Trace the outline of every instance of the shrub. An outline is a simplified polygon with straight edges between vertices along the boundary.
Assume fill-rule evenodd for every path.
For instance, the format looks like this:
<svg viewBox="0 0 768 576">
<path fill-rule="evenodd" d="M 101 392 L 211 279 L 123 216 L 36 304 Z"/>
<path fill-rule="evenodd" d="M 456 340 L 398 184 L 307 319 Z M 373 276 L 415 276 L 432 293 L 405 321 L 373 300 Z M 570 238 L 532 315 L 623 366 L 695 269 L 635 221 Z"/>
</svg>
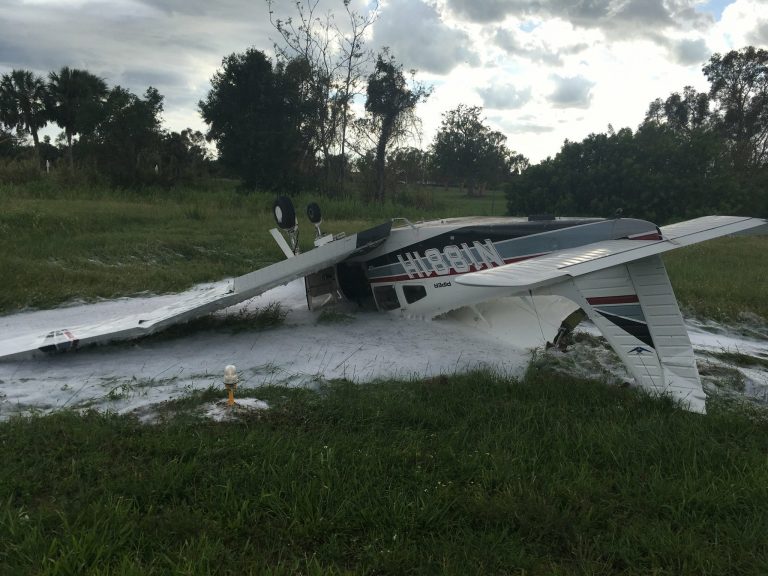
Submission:
<svg viewBox="0 0 768 576">
<path fill-rule="evenodd" d="M 0 183 L 15 184 L 21 184 L 38 180 L 42 177 L 43 173 L 37 163 L 36 159 L 27 157 L 14 158 L 0 158 Z"/>
</svg>

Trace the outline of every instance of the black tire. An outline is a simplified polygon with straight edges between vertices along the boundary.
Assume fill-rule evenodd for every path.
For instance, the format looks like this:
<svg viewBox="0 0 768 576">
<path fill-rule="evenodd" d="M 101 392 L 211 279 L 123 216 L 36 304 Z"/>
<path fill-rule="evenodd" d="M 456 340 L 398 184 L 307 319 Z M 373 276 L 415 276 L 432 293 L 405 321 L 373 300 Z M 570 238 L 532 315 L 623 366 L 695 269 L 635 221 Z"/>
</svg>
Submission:
<svg viewBox="0 0 768 576">
<path fill-rule="evenodd" d="M 281 196 L 276 199 L 273 205 L 273 215 L 278 226 L 282 229 L 291 229 L 295 227 L 296 223 L 296 219 L 295 210 L 292 202 L 289 197 Z"/>
<path fill-rule="evenodd" d="M 321 212 L 320 208 L 318 204 L 314 202 L 307 205 L 306 212 L 309 219 L 312 224 L 319 224 L 322 220 Z"/>
</svg>

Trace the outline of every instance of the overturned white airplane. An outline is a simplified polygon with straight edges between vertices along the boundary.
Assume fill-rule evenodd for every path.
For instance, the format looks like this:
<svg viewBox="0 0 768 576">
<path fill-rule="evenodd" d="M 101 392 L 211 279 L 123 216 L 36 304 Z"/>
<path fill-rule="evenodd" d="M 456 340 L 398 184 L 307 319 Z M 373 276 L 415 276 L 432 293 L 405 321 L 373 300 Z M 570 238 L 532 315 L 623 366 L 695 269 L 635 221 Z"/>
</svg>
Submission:
<svg viewBox="0 0 768 576">
<path fill-rule="evenodd" d="M 709 216 L 660 228 L 647 221 L 626 218 L 600 219 L 538 217 L 522 218 L 456 218 L 417 223 L 404 220 L 399 228 L 387 223 L 356 234 L 322 235 L 320 208 L 311 203 L 306 212 L 317 230 L 314 250 L 298 254 L 295 210 L 289 199 L 280 197 L 274 204 L 275 218 L 288 237 L 271 230 L 287 259 L 236 278 L 225 286 L 180 294 L 175 304 L 137 316 L 90 326 L 55 327 L 39 336 L 0 340 L 0 360 L 76 349 L 88 345 L 141 337 L 233 305 L 303 276 L 310 308 L 343 299 L 383 311 L 431 318 L 445 313 L 497 335 L 520 347 L 537 347 L 557 342 L 585 315 L 599 328 L 639 386 L 655 393 L 670 395 L 694 411 L 705 412 L 705 400 L 690 341 L 660 254 L 666 251 L 722 236 L 757 231 L 767 221 L 749 217 Z"/>
</svg>

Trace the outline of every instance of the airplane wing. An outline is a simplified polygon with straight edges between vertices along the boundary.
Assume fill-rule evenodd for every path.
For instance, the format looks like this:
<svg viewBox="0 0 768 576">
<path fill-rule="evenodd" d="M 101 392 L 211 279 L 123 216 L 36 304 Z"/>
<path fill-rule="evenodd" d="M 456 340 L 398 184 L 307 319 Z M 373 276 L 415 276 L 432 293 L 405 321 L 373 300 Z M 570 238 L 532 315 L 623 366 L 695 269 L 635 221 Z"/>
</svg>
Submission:
<svg viewBox="0 0 768 576">
<path fill-rule="evenodd" d="M 747 233 L 766 226 L 766 220 L 751 218 L 714 216 L 701 218 L 660 228 L 661 239 L 623 239 L 598 242 L 495 268 L 457 276 L 454 282 L 468 286 L 510 289 L 510 295 L 537 290 L 565 297 L 577 304 L 598 328 L 619 356 L 638 385 L 653 393 L 669 394 L 692 410 L 706 412 L 706 397 L 701 384 L 692 347 L 660 254 L 673 249 L 722 236 Z"/>
<path fill-rule="evenodd" d="M 43 334 L 21 335 L 0 340 L 0 360 L 24 357 L 37 352 L 65 351 L 89 345 L 137 338 L 157 332 L 172 325 L 182 323 L 245 301 L 271 289 L 338 263 L 349 257 L 364 253 L 378 246 L 390 235 L 391 223 L 386 223 L 371 229 L 337 239 L 322 246 L 236 278 L 226 283 L 221 283 L 205 289 L 194 289 L 178 295 L 178 299 L 173 304 L 142 314 L 90 325 L 57 327 Z"/>
<path fill-rule="evenodd" d="M 709 216 L 670 225 L 660 228 L 662 240 L 625 239 L 601 241 L 570 249 L 558 251 L 542 256 L 481 271 L 460 275 L 455 278 L 456 283 L 469 286 L 486 287 L 509 287 L 513 293 L 522 292 L 556 283 L 567 278 L 572 278 L 662 253 L 674 249 L 723 236 L 743 233 L 767 226 L 768 221 L 757 218 L 721 216 Z"/>
</svg>

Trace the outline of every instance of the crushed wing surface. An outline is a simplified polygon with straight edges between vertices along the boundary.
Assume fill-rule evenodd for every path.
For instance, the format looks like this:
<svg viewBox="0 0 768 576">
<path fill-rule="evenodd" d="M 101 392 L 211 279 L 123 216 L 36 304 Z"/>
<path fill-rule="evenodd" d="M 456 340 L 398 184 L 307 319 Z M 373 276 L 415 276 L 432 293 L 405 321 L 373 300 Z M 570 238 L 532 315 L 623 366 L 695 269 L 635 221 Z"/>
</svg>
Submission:
<svg viewBox="0 0 768 576">
<path fill-rule="evenodd" d="M 388 237 L 392 225 L 388 223 L 369 230 L 341 238 L 322 246 L 209 288 L 192 290 L 178 295 L 178 299 L 173 304 L 141 314 L 94 324 L 78 326 L 54 327 L 41 335 L 4 338 L 0 343 L 0 360 L 24 357 L 37 352 L 64 351 L 84 346 L 138 338 L 154 333 L 173 325 L 189 321 L 247 300 L 271 289 L 338 263 L 347 258 L 375 248 Z"/>
</svg>

